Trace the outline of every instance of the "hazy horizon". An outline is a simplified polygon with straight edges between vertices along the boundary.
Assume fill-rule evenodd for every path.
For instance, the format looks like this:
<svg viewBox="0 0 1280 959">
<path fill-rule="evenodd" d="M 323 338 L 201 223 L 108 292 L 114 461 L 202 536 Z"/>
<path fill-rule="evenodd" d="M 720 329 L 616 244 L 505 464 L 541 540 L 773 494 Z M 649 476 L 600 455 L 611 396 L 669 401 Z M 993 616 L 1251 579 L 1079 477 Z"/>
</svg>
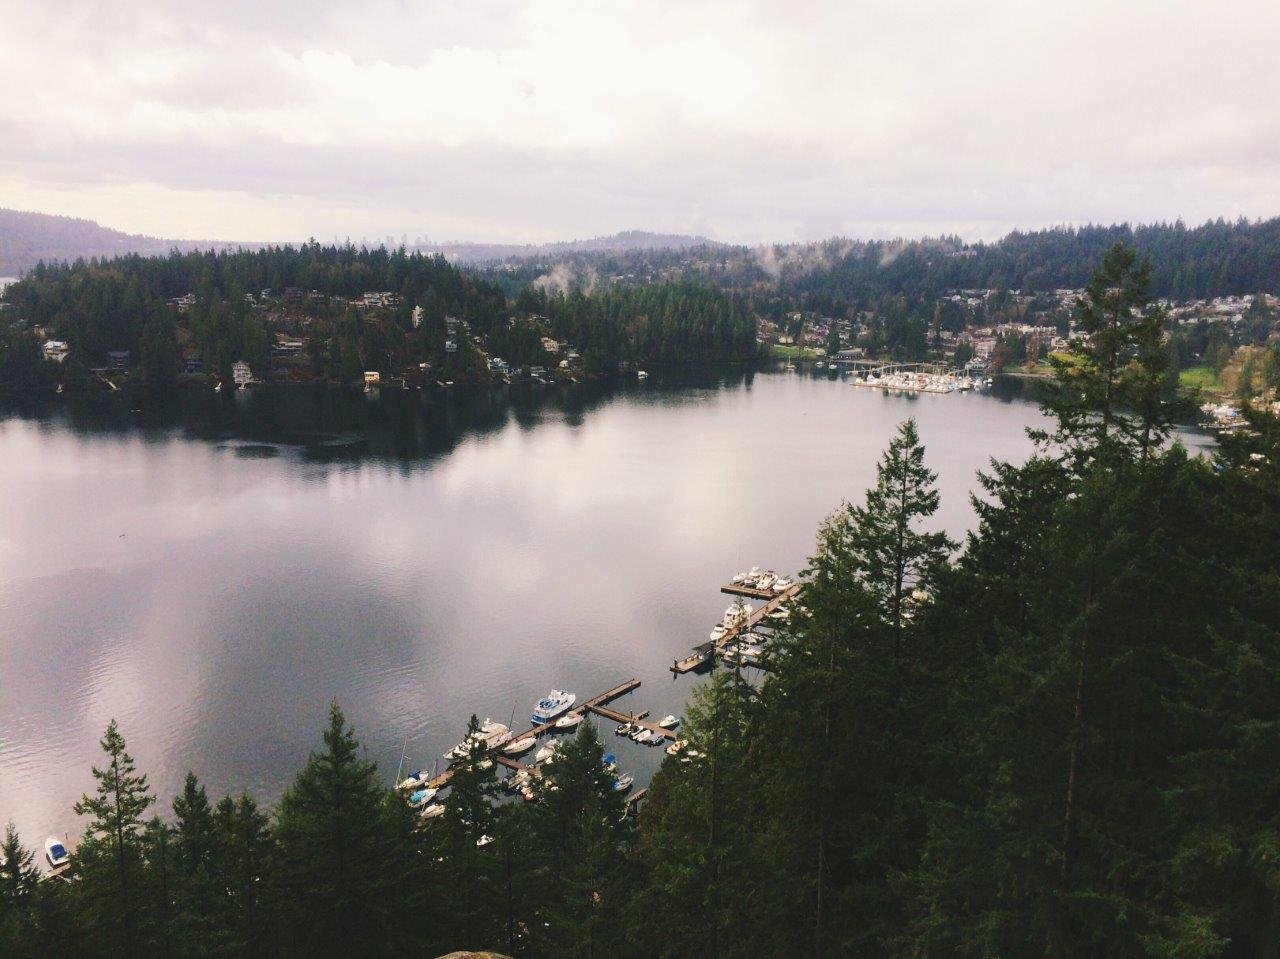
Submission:
<svg viewBox="0 0 1280 959">
<path fill-rule="evenodd" d="M 746 243 L 957 234 L 971 241 L 1046 226 L 1270 216 L 1280 211 L 1280 120 L 1275 113 L 1280 73 L 1269 48 L 1280 18 L 1273 4 L 1084 3 L 1071 8 L 1010 2 L 894 4 L 666 2 L 599 4 L 542 0 L 484 0 L 478 4 L 258 5 L 234 1 L 212 9 L 150 0 L 106 7 L 76 3 L 52 9 L 0 0 L 0 78 L 11 93 L 0 111 L 0 206 L 90 219 L 117 230 L 167 238 L 272 242 L 404 235 L 445 242 L 544 243 L 635 229 Z"/>
</svg>

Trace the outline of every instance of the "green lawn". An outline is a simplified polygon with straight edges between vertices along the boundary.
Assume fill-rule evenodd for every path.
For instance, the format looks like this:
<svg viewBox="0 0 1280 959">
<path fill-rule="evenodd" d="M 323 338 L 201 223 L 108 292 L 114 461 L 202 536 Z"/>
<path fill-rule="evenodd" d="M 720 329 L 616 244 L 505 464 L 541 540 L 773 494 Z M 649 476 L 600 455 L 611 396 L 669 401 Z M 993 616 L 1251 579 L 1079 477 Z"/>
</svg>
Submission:
<svg viewBox="0 0 1280 959">
<path fill-rule="evenodd" d="M 1181 370 L 1179 374 L 1179 384 L 1183 387 L 1208 391 L 1217 391 L 1223 388 L 1219 377 L 1209 365 L 1202 364 L 1197 366 Z"/>
<path fill-rule="evenodd" d="M 790 345 L 769 344 L 770 355 L 776 358 L 790 360 L 804 358 L 825 358 L 825 352 L 819 350 Z"/>
</svg>

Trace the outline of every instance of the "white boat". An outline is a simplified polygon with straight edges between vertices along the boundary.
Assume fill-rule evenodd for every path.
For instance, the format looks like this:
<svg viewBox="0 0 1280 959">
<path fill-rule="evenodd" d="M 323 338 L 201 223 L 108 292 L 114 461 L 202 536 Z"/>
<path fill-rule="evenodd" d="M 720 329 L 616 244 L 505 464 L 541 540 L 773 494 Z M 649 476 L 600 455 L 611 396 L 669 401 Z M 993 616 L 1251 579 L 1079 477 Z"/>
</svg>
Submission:
<svg viewBox="0 0 1280 959">
<path fill-rule="evenodd" d="M 629 736 L 633 729 L 633 724 L 629 721 L 617 726 L 614 733 L 619 736 Z"/>
<path fill-rule="evenodd" d="M 503 747 L 503 752 L 512 756 L 519 755 L 531 749 L 536 743 L 536 737 L 532 736 L 526 736 L 508 744 Z"/>
<path fill-rule="evenodd" d="M 794 585 L 792 580 L 785 576 L 779 576 L 773 582 L 772 587 L 775 592 L 782 592 Z"/>
<path fill-rule="evenodd" d="M 637 370 L 637 379 L 646 379 L 649 374 L 644 370 Z"/>
<path fill-rule="evenodd" d="M 681 720 L 674 715 L 668 715 L 658 722 L 658 726 L 665 729 L 676 729 L 680 724 Z"/>
<path fill-rule="evenodd" d="M 572 693 L 553 689 L 546 698 L 539 701 L 532 712 L 531 719 L 536 724 L 547 724 L 571 708 L 576 701 L 576 695 Z"/>
<path fill-rule="evenodd" d="M 484 834 L 479 837 L 476 841 L 476 847 L 482 847 L 491 843 L 494 841 L 494 837 Z"/>
<path fill-rule="evenodd" d="M 683 750 L 687 745 L 689 741 L 679 738 L 666 747 L 666 754 L 670 756 L 675 756 Z"/>
<path fill-rule="evenodd" d="M 744 582 L 748 575 L 747 573 L 736 573 L 731 580 L 732 585 L 740 585 Z"/>
<path fill-rule="evenodd" d="M 506 725 L 488 718 L 486 718 L 480 725 L 480 732 L 487 737 L 509 731 Z"/>
<path fill-rule="evenodd" d="M 557 750 L 558 744 L 554 742 L 540 748 L 534 755 L 534 763 L 545 763 L 553 760 Z"/>
<path fill-rule="evenodd" d="M 57 869 L 69 862 L 69 854 L 63 843 L 54 837 L 50 837 L 46 839 L 45 848 L 45 856 L 47 861 L 51 868 Z"/>
<path fill-rule="evenodd" d="M 727 629 L 724 624 L 717 624 L 710 632 L 709 637 L 711 641 L 716 642 L 723 638 L 727 631 Z"/>
<path fill-rule="evenodd" d="M 737 627 L 747 620 L 753 612 L 754 608 L 752 604 L 735 603 L 726 609 L 723 620 L 723 625 L 728 629 Z"/>
<path fill-rule="evenodd" d="M 411 774 L 397 785 L 397 789 L 404 791 L 410 791 L 419 788 L 431 778 L 431 774 L 426 770 L 418 770 Z"/>
<path fill-rule="evenodd" d="M 629 774 L 624 774 L 615 780 L 612 788 L 616 792 L 625 792 L 631 788 L 634 782 L 634 778 Z"/>
<path fill-rule="evenodd" d="M 578 726 L 582 721 L 584 717 L 582 713 L 577 713 L 571 712 L 557 719 L 555 723 L 555 728 L 559 730 L 569 730 Z"/>
<path fill-rule="evenodd" d="M 776 580 L 776 576 L 771 572 L 767 572 L 757 579 L 756 588 L 760 590 L 770 590 Z"/>
<path fill-rule="evenodd" d="M 419 817 L 423 820 L 429 820 L 443 815 L 445 811 L 445 806 L 441 804 L 432 804 L 424 807 Z"/>
<path fill-rule="evenodd" d="M 649 730 L 642 725 L 636 724 L 629 738 L 635 742 L 640 742 L 647 738 L 649 734 Z"/>
</svg>

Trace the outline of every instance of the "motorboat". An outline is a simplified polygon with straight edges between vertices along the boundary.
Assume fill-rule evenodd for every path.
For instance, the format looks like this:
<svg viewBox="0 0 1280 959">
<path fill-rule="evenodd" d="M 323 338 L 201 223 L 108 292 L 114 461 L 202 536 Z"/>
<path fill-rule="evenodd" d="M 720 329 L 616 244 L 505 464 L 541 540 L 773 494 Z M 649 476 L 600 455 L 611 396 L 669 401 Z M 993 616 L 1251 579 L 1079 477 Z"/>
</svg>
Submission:
<svg viewBox="0 0 1280 959">
<path fill-rule="evenodd" d="M 420 817 L 423 820 L 430 820 L 438 817 L 444 814 L 445 808 L 444 804 L 432 803 L 421 810 Z"/>
<path fill-rule="evenodd" d="M 675 756 L 683 750 L 688 745 L 688 741 L 683 739 L 676 740 L 666 747 L 666 754 L 670 756 Z"/>
<path fill-rule="evenodd" d="M 437 794 L 439 790 L 432 788 L 424 788 L 416 790 L 410 797 L 408 801 L 410 805 L 415 807 L 423 805 L 430 802 Z"/>
<path fill-rule="evenodd" d="M 655 730 L 650 732 L 649 736 L 642 744 L 652 747 L 666 744 L 667 737 L 661 732 Z"/>
<path fill-rule="evenodd" d="M 629 774 L 624 774 L 614 779 L 613 790 L 620 793 L 628 791 L 634 783 L 634 777 Z"/>
<path fill-rule="evenodd" d="M 722 624 L 716 624 L 710 632 L 709 639 L 713 642 L 717 642 L 724 637 L 727 631 L 726 625 Z"/>
<path fill-rule="evenodd" d="M 644 370 L 637 370 L 637 378 L 642 380 L 647 379 L 649 374 Z"/>
<path fill-rule="evenodd" d="M 502 748 L 505 754 L 513 756 L 522 754 L 535 746 L 537 741 L 535 736 L 527 736 L 509 743 Z"/>
<path fill-rule="evenodd" d="M 771 572 L 767 572 L 757 579 L 756 588 L 763 591 L 771 590 L 776 579 L 776 575 Z"/>
<path fill-rule="evenodd" d="M 616 772 L 617 768 L 617 760 L 615 755 L 611 753 L 606 753 L 602 759 L 605 770 L 612 772 Z"/>
<path fill-rule="evenodd" d="M 736 628 L 746 621 L 754 611 L 754 606 L 751 604 L 735 603 L 727 608 L 722 622 L 726 629 Z"/>
<path fill-rule="evenodd" d="M 794 583 L 794 581 L 785 576 L 779 576 L 773 582 L 772 587 L 775 592 L 782 592 L 790 588 Z"/>
<path fill-rule="evenodd" d="M 558 743 L 553 742 L 540 748 L 534 755 L 534 763 L 544 763 L 551 762 L 554 758 L 557 751 Z"/>
<path fill-rule="evenodd" d="M 54 837 L 49 837 L 45 843 L 45 858 L 51 868 L 57 869 L 67 864 L 70 858 L 69 853 L 63 843 Z"/>
<path fill-rule="evenodd" d="M 681 721 L 680 718 L 669 714 L 658 722 L 658 726 L 664 729 L 674 729 L 678 727 Z"/>
<path fill-rule="evenodd" d="M 553 689 L 548 696 L 538 702 L 532 713 L 531 718 L 535 724 L 544 724 L 549 723 L 570 709 L 576 701 L 576 695 L 572 693 Z"/>
<path fill-rule="evenodd" d="M 570 730 L 575 728 L 582 722 L 584 717 L 582 713 L 574 712 L 569 712 L 555 721 L 555 728 L 558 730 Z"/>
<path fill-rule="evenodd" d="M 633 730 L 633 724 L 629 721 L 619 725 L 615 730 L 615 734 L 619 736 L 629 736 Z"/>
<path fill-rule="evenodd" d="M 734 575 L 731 581 L 731 585 L 742 585 L 749 573 L 741 572 Z"/>
<path fill-rule="evenodd" d="M 482 847 L 491 843 L 494 841 L 494 837 L 483 833 L 476 841 L 476 847 Z"/>
</svg>

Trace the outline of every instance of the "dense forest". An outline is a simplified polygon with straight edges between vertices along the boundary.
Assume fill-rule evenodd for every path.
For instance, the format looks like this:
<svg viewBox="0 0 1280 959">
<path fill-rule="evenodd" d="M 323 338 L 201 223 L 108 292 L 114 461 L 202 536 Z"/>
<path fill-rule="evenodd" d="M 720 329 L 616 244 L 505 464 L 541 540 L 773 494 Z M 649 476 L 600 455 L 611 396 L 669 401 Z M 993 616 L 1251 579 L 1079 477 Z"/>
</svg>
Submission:
<svg viewBox="0 0 1280 959">
<path fill-rule="evenodd" d="M 844 302 L 868 303 L 889 294 L 930 300 L 953 289 L 1016 289 L 1031 292 L 1082 287 L 1105 252 L 1117 242 L 1135 248 L 1151 265 L 1151 295 L 1179 300 L 1261 292 L 1280 293 L 1280 218 L 1261 221 L 1212 221 L 1190 229 L 1180 221 L 1174 224 L 1091 226 L 1012 233 L 993 243 L 964 245 L 957 239 L 855 243 L 828 241 L 789 267 L 784 256 L 779 281 L 780 290 L 835 314 Z"/>
<path fill-rule="evenodd" d="M 439 258 L 400 250 L 325 247 L 313 242 L 303 246 L 186 254 L 175 251 L 166 257 L 133 256 L 38 266 L 5 291 L 5 317 L 14 317 L 0 336 L 0 380 L 9 385 L 42 385 L 56 373 L 74 381 L 113 351 L 128 351 L 145 380 L 164 383 L 175 378 L 180 354 L 199 355 L 206 369 L 229 381 L 231 364 L 242 359 L 259 371 L 267 367 L 277 332 L 307 338 L 311 374 L 328 380 L 351 381 L 368 369 L 390 374 L 425 361 L 451 376 L 484 370 L 469 337 L 446 349 L 448 317 L 462 321 L 483 347 L 491 336 L 499 348 L 530 342 L 511 327 L 521 322 L 534 333 L 564 339 L 592 361 L 590 372 L 610 373 L 622 362 L 667 363 L 751 358 L 755 353 L 755 323 L 743 307 L 715 288 L 690 282 L 663 283 L 626 292 L 574 293 L 549 297 L 532 289 L 513 308 L 501 290 Z M 28 331 L 37 326 L 70 348 L 68 373 L 41 365 L 36 338 Z M 367 311 L 353 302 L 369 291 L 393 294 L 388 306 Z M 195 301 L 180 308 L 173 301 L 188 295 Z M 521 362 L 547 358 L 536 350 Z"/>
<path fill-rule="evenodd" d="M 1089 283 L 1077 320 L 1086 335 L 1054 360 L 1059 385 L 1044 400 L 1051 422 L 1026 463 L 992 462 L 975 502 L 980 521 L 961 544 L 930 530 L 939 495 L 912 421 L 902 424 L 864 498 L 837 507 L 820 528 L 797 615 L 771 644 L 766 680 L 721 668 L 695 694 L 686 715 L 687 749 L 665 760 L 633 825 L 589 722 L 549 766 L 528 803 L 500 801 L 493 767 L 478 748 L 461 760 L 441 817 L 423 825 L 368 761 L 336 705 L 318 748 L 273 810 L 245 796 L 211 800 L 193 775 L 163 816 L 113 723 L 93 790 L 76 806 L 87 822 L 66 882 L 36 882 L 31 855 L 10 830 L 0 866 L 0 951 L 7 955 L 138 956 L 434 955 L 458 948 L 489 948 L 520 956 L 1023 956 L 1276 957 L 1280 950 L 1280 420 L 1257 412 L 1207 460 L 1167 441 L 1180 401 L 1171 391 L 1159 310 L 1144 309 L 1150 274 L 1131 250 L 1115 246 Z"/>
</svg>

